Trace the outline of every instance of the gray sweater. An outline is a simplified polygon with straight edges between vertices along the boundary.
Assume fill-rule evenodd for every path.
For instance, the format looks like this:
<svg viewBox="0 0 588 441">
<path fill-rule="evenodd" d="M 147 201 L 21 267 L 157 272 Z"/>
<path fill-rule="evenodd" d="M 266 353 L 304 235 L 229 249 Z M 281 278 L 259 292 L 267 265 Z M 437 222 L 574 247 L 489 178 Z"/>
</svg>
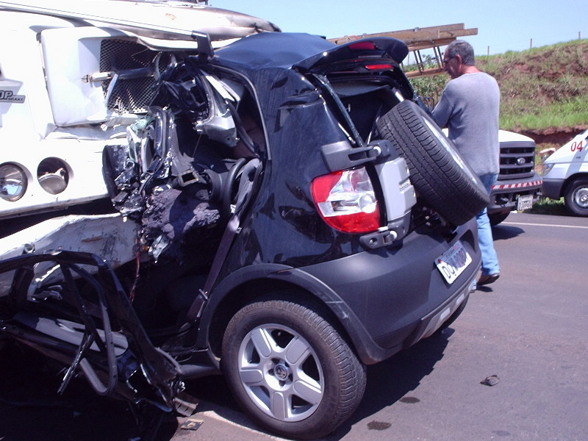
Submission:
<svg viewBox="0 0 588 441">
<path fill-rule="evenodd" d="M 483 72 L 462 75 L 448 82 L 439 102 L 433 111 L 433 117 L 440 127 L 449 129 L 449 138 L 453 141 L 461 155 L 477 175 L 498 174 L 499 170 L 499 158 L 498 123 L 500 96 L 498 84 L 493 77 Z"/>
</svg>

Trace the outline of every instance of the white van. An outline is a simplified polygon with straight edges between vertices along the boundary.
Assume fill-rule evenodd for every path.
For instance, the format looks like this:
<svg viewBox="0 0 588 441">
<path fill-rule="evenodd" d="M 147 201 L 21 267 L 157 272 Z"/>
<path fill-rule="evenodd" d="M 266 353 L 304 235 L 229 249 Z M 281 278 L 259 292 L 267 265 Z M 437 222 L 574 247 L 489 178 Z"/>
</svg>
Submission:
<svg viewBox="0 0 588 441">
<path fill-rule="evenodd" d="M 579 216 L 588 216 L 588 129 L 576 136 L 545 159 L 543 166 L 543 183 L 542 192 L 543 196 L 555 199 L 563 197 L 568 210 Z"/>
</svg>

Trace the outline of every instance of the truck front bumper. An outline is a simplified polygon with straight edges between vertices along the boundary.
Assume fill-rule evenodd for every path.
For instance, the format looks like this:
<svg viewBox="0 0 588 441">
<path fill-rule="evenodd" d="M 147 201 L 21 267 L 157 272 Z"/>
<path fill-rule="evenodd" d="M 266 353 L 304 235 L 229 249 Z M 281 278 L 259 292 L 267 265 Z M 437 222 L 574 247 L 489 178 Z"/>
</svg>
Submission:
<svg viewBox="0 0 588 441">
<path fill-rule="evenodd" d="M 562 192 L 564 181 L 563 179 L 544 179 L 542 187 L 542 195 L 549 198 L 554 199 L 558 199 L 562 196 Z"/>
<path fill-rule="evenodd" d="M 537 201 L 541 195 L 543 180 L 536 174 L 532 180 L 524 179 L 508 181 L 498 181 L 492 186 L 490 198 L 491 202 L 488 206 L 488 214 L 512 211 L 517 209 L 519 197 L 528 195 L 532 195 L 533 202 Z"/>
</svg>

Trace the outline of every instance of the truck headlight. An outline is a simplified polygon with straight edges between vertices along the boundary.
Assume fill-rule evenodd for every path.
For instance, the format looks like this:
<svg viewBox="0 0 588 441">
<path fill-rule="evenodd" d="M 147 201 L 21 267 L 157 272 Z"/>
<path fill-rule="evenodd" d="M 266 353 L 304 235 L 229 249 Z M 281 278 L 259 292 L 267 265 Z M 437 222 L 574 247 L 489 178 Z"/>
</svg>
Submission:
<svg viewBox="0 0 588 441">
<path fill-rule="evenodd" d="M 24 194 L 27 188 L 27 178 L 25 172 L 17 165 L 8 163 L 0 165 L 0 198 L 12 202 L 19 200 Z"/>
</svg>

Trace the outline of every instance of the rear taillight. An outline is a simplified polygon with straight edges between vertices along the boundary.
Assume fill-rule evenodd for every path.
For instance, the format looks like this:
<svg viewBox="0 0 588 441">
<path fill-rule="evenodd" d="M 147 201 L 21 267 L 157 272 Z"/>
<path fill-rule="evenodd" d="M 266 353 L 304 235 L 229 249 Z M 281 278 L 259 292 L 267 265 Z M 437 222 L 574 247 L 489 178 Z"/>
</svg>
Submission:
<svg viewBox="0 0 588 441">
<path fill-rule="evenodd" d="M 372 71 L 383 70 L 390 70 L 394 69 L 394 66 L 390 64 L 366 64 L 364 67 L 368 70 Z"/>
<path fill-rule="evenodd" d="M 349 44 L 348 48 L 352 51 L 372 51 L 376 49 L 376 45 L 373 42 L 369 41 L 360 41 L 358 42 Z"/>
<path fill-rule="evenodd" d="M 371 181 L 365 168 L 359 168 L 354 170 L 339 171 L 315 178 L 311 185 L 312 196 L 320 214 L 327 224 L 334 228 L 347 233 L 363 233 L 377 230 L 380 226 L 380 211 Z"/>
</svg>

